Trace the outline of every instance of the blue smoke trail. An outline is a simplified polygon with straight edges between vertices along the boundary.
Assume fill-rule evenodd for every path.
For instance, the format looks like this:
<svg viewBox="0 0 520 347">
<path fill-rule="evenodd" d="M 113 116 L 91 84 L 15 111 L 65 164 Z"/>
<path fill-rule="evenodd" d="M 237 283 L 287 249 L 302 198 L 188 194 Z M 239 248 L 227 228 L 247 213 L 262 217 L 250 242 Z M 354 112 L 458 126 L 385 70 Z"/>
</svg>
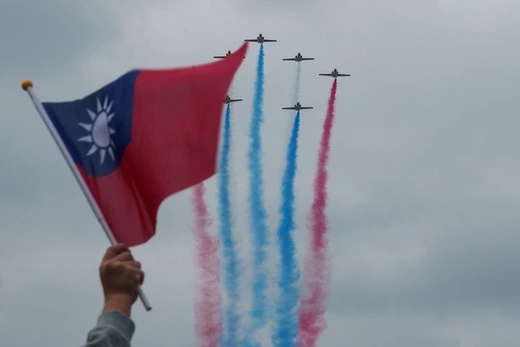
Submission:
<svg viewBox="0 0 520 347">
<path fill-rule="evenodd" d="M 224 308 L 223 312 L 224 324 L 224 331 L 221 337 L 221 346 L 235 346 L 237 343 L 237 333 L 240 321 L 240 317 L 238 311 L 238 303 L 240 298 L 239 283 L 240 270 L 235 247 L 235 243 L 232 233 L 232 225 L 231 208 L 229 186 L 229 159 L 231 134 L 230 113 L 230 104 L 227 104 L 224 122 L 223 141 L 220 158 L 219 169 L 219 192 L 220 236 L 223 249 L 224 281 L 224 285 L 227 292 L 228 302 Z"/>
<path fill-rule="evenodd" d="M 280 209 L 281 219 L 277 232 L 278 242 L 280 254 L 280 271 L 278 284 L 279 290 L 279 295 L 276 307 L 276 317 L 274 331 L 272 338 L 273 346 L 282 347 L 296 346 L 299 326 L 297 307 L 299 299 L 299 288 L 296 286 L 300 276 L 295 253 L 296 249 L 292 233 L 295 229 L 294 212 L 294 183 L 297 167 L 297 159 L 298 139 L 300 120 L 300 112 L 298 111 L 294 120 L 294 124 L 290 139 L 288 146 L 286 166 L 281 186 L 282 196 L 282 201 Z"/>
<path fill-rule="evenodd" d="M 248 154 L 250 175 L 249 200 L 251 212 L 251 224 L 253 244 L 253 288 L 251 315 L 251 323 L 244 336 L 245 340 L 242 345 L 247 347 L 254 346 L 260 346 L 257 335 L 257 331 L 265 326 L 267 322 L 267 297 L 266 293 L 267 285 L 265 267 L 268 230 L 266 224 L 267 213 L 264 206 L 263 195 L 263 177 L 261 161 L 262 148 L 261 135 L 260 131 L 263 120 L 263 113 L 262 109 L 263 103 L 264 71 L 264 53 L 263 44 L 261 44 L 258 57 L 253 108 L 253 114 L 250 127 L 250 149 Z"/>
</svg>

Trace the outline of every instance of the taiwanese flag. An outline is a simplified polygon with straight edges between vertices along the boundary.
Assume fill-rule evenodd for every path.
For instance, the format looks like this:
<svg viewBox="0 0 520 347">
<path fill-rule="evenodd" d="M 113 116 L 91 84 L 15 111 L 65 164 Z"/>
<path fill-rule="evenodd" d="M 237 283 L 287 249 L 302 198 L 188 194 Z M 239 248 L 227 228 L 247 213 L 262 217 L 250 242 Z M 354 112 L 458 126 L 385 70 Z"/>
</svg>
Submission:
<svg viewBox="0 0 520 347">
<path fill-rule="evenodd" d="M 205 180 L 216 173 L 219 138 L 224 100 L 234 76 L 242 62 L 248 46 L 244 43 L 238 51 L 217 62 L 186 68 L 155 70 L 132 70 L 95 92 L 82 99 L 69 102 L 41 103 L 66 147 L 117 241 L 133 246 L 145 243 L 155 234 L 157 212 L 162 201 L 171 195 Z"/>
</svg>

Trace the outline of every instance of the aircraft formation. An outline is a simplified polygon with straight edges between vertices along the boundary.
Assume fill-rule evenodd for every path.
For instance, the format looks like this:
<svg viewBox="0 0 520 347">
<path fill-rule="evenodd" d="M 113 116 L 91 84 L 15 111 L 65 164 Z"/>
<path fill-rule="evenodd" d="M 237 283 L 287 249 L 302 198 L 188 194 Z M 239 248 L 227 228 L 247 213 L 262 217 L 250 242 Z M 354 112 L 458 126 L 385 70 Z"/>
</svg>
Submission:
<svg viewBox="0 0 520 347">
<path fill-rule="evenodd" d="M 224 101 L 225 104 L 228 104 L 232 102 L 238 102 L 244 100 L 242 99 L 232 99 L 228 96 L 230 95 L 226 95 L 226 97 Z"/>
<path fill-rule="evenodd" d="M 294 110 L 298 111 L 306 109 L 313 109 L 313 107 L 304 107 L 298 102 L 292 107 L 284 107 L 281 109 L 288 110 Z"/>
<path fill-rule="evenodd" d="M 261 44 L 271 42 L 278 42 L 274 39 L 267 39 L 260 33 L 256 38 L 252 39 L 245 39 L 244 42 L 255 42 Z M 299 51 L 294 57 L 290 58 L 283 58 L 282 61 L 295 61 L 299 63 L 303 61 L 315 60 L 315 58 L 309 57 L 303 57 Z M 319 76 L 326 76 L 331 77 L 335 79 L 339 77 L 348 77 L 352 75 L 348 74 L 344 74 L 340 73 L 335 67 L 330 73 L 320 73 Z M 313 109 L 313 107 L 306 106 L 304 107 L 298 101 L 294 106 L 288 107 L 283 107 L 282 110 L 294 110 L 298 111 L 308 109 Z M 231 99 L 228 94 L 223 103 L 228 104 L 232 102 L 242 101 L 244 99 Z M 215 59 L 221 59 L 228 56 L 232 53 L 229 49 L 226 54 L 221 56 L 214 56 Z"/>
</svg>

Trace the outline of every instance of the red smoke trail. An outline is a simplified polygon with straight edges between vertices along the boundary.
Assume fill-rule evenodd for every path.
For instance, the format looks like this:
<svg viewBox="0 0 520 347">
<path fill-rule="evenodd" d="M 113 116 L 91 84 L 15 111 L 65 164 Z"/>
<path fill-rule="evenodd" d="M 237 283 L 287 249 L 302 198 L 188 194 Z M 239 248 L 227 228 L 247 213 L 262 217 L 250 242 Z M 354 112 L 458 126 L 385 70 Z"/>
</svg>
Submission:
<svg viewBox="0 0 520 347">
<path fill-rule="evenodd" d="M 308 217 L 309 222 L 307 226 L 310 231 L 310 239 L 308 252 L 304 263 L 302 295 L 300 305 L 299 332 L 302 347 L 314 347 L 320 334 L 326 327 L 324 316 L 326 310 L 328 287 L 330 272 L 330 264 L 328 254 L 328 243 L 326 237 L 328 227 L 325 211 L 327 204 L 327 181 L 328 175 L 326 166 L 329 158 L 331 133 L 334 119 L 334 109 L 336 96 L 337 80 L 335 79 L 331 89 L 326 117 L 324 121 L 319 153 L 317 170 L 314 182 L 314 200 L 311 211 Z"/>
<path fill-rule="evenodd" d="M 218 249 L 219 247 L 218 236 L 210 234 L 208 230 L 212 222 L 208 212 L 204 196 L 205 190 L 204 183 L 194 186 L 192 200 L 195 216 L 194 234 L 196 245 L 196 261 L 199 273 L 197 282 L 198 292 L 195 301 L 195 328 L 200 347 L 218 347 L 220 338 L 222 332 L 221 309 L 221 296 L 219 286 L 219 266 Z"/>
</svg>

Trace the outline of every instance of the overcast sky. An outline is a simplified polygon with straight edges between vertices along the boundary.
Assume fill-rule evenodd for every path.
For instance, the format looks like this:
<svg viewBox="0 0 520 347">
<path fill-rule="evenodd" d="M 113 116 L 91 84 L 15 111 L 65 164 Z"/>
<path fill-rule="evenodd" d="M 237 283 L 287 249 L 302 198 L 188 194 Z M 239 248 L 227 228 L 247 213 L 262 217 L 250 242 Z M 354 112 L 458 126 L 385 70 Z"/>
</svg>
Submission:
<svg viewBox="0 0 520 347">
<path fill-rule="evenodd" d="M 237 49 L 245 39 L 260 33 L 279 42 L 265 45 L 265 120 L 262 130 L 264 140 L 266 193 L 270 227 L 276 227 L 281 175 L 292 115 L 279 108 L 292 105 L 296 64 L 280 60 L 300 52 L 317 60 L 302 63 L 300 103 L 315 107 L 302 115 L 296 191 L 298 258 L 302 260 L 307 240 L 306 217 L 312 201 L 312 185 L 320 133 L 332 79 L 318 76 L 335 68 L 353 77 L 338 79 L 337 110 L 330 163 L 329 206 L 332 274 L 326 330 L 318 341 L 319 346 L 395 347 L 508 347 L 520 344 L 520 131 L 518 86 L 520 82 L 520 2 L 513 0 L 376 0 L 234 1 L 120 1 L 34 1 L 2 0 L 0 6 L 0 102 L 2 106 L 0 132 L 0 219 L 2 226 L 0 248 L 0 346 L 81 346 L 102 308 L 102 295 L 97 269 L 108 242 L 70 171 L 20 83 L 27 78 L 33 79 L 36 93 L 43 101 L 65 101 L 85 96 L 133 68 L 175 67 L 210 62 L 213 56 Z M 132 316 L 137 326 L 133 346 L 195 346 L 194 311 L 195 276 L 190 195 L 189 189 L 166 200 L 159 210 L 157 236 L 134 251 L 146 271 L 145 291 L 154 309 L 146 313 L 139 301 L 135 304 Z M 252 44 L 233 84 L 232 96 L 245 99 L 233 107 L 233 205 L 242 258 L 248 261 L 249 239 L 247 199 L 248 174 L 246 157 L 258 45 Z M 207 180 L 210 211 L 216 217 L 216 177 Z"/>
</svg>

